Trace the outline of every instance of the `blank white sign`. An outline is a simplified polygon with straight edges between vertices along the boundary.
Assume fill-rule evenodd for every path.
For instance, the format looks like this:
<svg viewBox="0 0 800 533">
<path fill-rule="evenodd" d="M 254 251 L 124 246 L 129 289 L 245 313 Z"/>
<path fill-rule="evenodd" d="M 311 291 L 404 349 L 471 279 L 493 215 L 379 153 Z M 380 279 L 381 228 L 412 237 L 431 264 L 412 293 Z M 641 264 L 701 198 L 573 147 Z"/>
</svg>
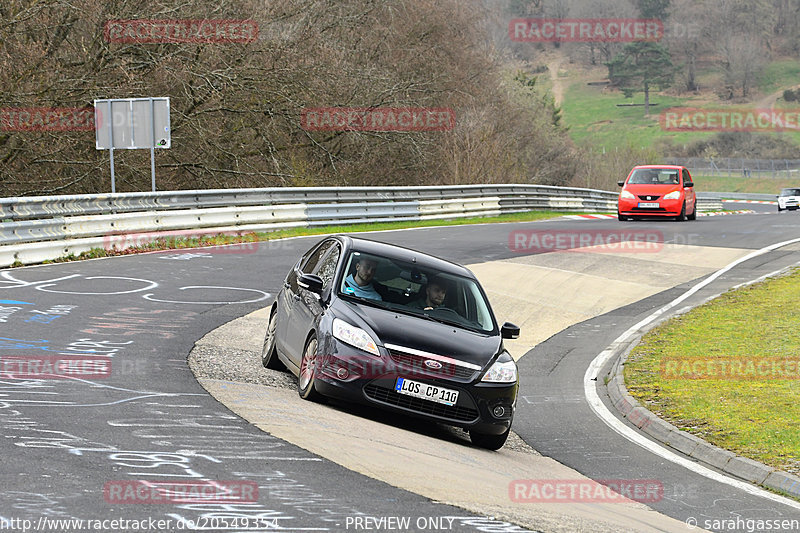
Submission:
<svg viewBox="0 0 800 533">
<path fill-rule="evenodd" d="M 103 99 L 94 101 L 95 115 L 96 145 L 97 150 L 114 149 L 129 149 L 170 148 L 171 139 L 169 97 L 158 98 Z"/>
</svg>

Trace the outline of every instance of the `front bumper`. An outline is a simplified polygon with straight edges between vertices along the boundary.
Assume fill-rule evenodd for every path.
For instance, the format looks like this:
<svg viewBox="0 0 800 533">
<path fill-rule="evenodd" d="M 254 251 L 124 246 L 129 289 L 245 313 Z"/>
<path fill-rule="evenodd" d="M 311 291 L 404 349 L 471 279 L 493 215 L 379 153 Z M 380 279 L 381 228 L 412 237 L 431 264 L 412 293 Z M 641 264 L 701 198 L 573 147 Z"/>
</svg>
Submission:
<svg viewBox="0 0 800 533">
<path fill-rule="evenodd" d="M 645 202 L 637 198 L 635 199 L 624 199 L 620 198 L 618 202 L 618 210 L 621 215 L 632 216 L 650 216 L 654 217 L 667 216 L 678 216 L 683 208 L 684 200 L 683 198 L 672 200 L 668 200 L 660 199 L 650 203 L 658 203 L 658 207 L 639 207 L 639 204 Z"/>
<path fill-rule="evenodd" d="M 361 352 L 332 338 L 328 343 L 330 348 L 321 356 L 315 382 L 317 389 L 323 395 L 358 403 L 372 405 L 382 409 L 490 434 L 501 434 L 510 427 L 516 406 L 518 382 L 510 384 L 483 383 L 479 381 L 482 371 L 465 372 L 442 369 L 438 373 L 414 364 L 405 359 L 400 363 L 383 348 L 381 357 Z M 455 404 L 450 406 L 425 399 L 404 395 L 395 391 L 395 385 L 399 377 L 458 391 L 458 398 Z M 502 407 L 503 414 L 499 415 L 498 407 Z"/>
</svg>

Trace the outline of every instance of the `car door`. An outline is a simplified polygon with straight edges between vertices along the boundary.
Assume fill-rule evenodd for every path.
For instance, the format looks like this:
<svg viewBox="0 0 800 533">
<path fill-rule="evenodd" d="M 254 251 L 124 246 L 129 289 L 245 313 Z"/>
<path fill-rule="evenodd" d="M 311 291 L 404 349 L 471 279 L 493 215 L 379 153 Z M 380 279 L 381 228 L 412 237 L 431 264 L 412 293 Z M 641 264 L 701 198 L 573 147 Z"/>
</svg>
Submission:
<svg viewBox="0 0 800 533">
<path fill-rule="evenodd" d="M 308 257 L 305 262 L 301 263 L 287 279 L 289 285 L 286 291 L 289 296 L 290 303 L 288 307 L 286 330 L 285 337 L 288 351 L 293 355 L 289 357 L 299 365 L 307 335 L 321 309 L 318 295 L 301 287 L 296 281 L 301 273 L 318 275 L 323 278 L 324 285 L 332 260 L 334 271 L 339 255 L 339 246 L 336 240 L 330 239 L 321 243 Z M 330 271 L 330 275 L 324 288 L 329 287 L 334 273 Z"/>
<path fill-rule="evenodd" d="M 686 187 L 686 183 L 692 183 L 692 179 L 688 169 L 683 168 L 682 173 L 685 196 L 685 200 L 687 207 L 687 214 L 689 210 L 689 206 L 695 205 L 696 201 L 696 196 L 695 192 L 694 187 Z"/>
<path fill-rule="evenodd" d="M 279 291 L 276 298 L 277 302 L 278 315 L 276 327 L 276 347 L 278 351 L 293 360 L 295 359 L 295 354 L 291 353 L 287 339 L 288 332 L 292 310 L 297 292 L 297 272 L 300 266 L 306 263 L 316 248 L 312 248 L 304 254 L 292 268 L 287 275 L 283 283 L 283 290 Z"/>
</svg>

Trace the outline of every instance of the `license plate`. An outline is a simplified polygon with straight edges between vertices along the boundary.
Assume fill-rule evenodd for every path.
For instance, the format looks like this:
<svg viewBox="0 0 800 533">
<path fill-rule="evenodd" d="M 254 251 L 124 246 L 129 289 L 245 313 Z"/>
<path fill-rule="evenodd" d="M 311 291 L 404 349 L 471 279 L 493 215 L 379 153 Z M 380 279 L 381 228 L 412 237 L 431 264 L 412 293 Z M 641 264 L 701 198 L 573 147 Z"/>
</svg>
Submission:
<svg viewBox="0 0 800 533">
<path fill-rule="evenodd" d="M 639 202 L 638 205 L 639 208 L 657 208 L 660 206 L 658 202 Z"/>
<path fill-rule="evenodd" d="M 446 405 L 451 406 L 455 404 L 457 400 L 459 392 L 457 391 L 403 378 L 398 378 L 395 389 L 398 393 L 432 401 Z"/>
</svg>

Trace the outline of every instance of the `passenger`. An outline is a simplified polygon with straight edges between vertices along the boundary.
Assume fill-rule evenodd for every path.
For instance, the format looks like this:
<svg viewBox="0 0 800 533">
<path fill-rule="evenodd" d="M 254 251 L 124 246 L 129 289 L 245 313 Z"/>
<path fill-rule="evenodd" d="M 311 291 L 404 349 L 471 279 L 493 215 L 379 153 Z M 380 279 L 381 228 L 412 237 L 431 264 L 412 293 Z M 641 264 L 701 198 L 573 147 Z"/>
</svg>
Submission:
<svg viewBox="0 0 800 533">
<path fill-rule="evenodd" d="M 373 284 L 373 279 L 377 265 L 377 261 L 373 259 L 365 257 L 360 257 L 356 263 L 356 270 L 355 275 L 351 274 L 345 279 L 345 287 L 343 292 L 359 297 L 367 299 L 382 300 L 381 296 L 376 290 Z"/>
</svg>

